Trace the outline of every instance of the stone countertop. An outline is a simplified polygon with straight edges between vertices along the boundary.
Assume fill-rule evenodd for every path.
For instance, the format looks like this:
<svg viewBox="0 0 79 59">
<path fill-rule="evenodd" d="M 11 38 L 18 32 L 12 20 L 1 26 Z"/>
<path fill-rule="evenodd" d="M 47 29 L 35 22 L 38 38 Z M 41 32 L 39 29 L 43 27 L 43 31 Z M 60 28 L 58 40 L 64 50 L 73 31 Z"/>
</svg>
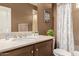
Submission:
<svg viewBox="0 0 79 59">
<path fill-rule="evenodd" d="M 30 39 L 32 38 L 28 39 L 15 39 L 14 41 L 10 40 L 5 40 L 1 39 L 0 42 L 0 53 L 3 52 L 4 52 L 14 49 L 19 48 L 25 46 L 26 46 L 37 43 L 48 40 L 53 39 L 55 38 L 50 36 L 39 35 L 39 36 L 36 37 L 38 38 Z"/>
</svg>

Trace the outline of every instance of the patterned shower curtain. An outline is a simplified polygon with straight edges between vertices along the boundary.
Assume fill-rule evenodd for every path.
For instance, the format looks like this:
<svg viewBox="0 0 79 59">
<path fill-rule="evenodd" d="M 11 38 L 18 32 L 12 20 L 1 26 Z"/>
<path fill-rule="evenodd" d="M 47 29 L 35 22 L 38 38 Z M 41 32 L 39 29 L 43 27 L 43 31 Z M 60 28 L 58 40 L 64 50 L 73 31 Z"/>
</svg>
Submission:
<svg viewBox="0 0 79 59">
<path fill-rule="evenodd" d="M 70 3 L 63 3 L 61 4 L 57 4 L 57 44 L 58 48 L 67 50 L 68 51 L 73 52 L 74 50 L 74 43 L 73 30 L 73 23 L 71 15 L 72 9 L 72 7 Z"/>
</svg>

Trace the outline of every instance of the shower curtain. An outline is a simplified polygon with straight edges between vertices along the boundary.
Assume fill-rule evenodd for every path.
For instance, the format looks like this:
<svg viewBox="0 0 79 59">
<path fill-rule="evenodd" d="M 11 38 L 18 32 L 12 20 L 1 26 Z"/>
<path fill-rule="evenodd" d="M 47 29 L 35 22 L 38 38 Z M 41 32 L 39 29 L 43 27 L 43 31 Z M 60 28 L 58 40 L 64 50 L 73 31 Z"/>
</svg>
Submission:
<svg viewBox="0 0 79 59">
<path fill-rule="evenodd" d="M 64 3 L 60 4 L 57 4 L 57 44 L 58 48 L 68 50 L 66 51 L 73 52 L 74 50 L 74 43 L 73 30 L 73 23 L 71 15 L 72 9 L 70 8 L 72 8 L 70 3 Z"/>
</svg>

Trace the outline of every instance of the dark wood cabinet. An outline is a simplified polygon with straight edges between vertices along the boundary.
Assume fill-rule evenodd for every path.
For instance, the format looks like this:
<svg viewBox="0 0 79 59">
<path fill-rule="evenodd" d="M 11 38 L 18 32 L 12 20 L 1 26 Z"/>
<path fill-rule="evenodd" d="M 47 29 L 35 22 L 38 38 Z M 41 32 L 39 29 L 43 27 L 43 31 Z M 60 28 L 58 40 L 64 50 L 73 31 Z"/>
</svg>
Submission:
<svg viewBox="0 0 79 59">
<path fill-rule="evenodd" d="M 33 56 L 33 46 L 26 46 L 28 47 L 24 47 L 13 50 L 1 53 L 2 56 Z"/>
<path fill-rule="evenodd" d="M 1 56 L 22 56 L 26 55 L 26 51 L 25 53 L 26 48 L 24 47 L 17 49 L 5 52 L 1 53 Z"/>
<path fill-rule="evenodd" d="M 34 55 L 33 46 L 33 45 L 26 47 L 25 53 L 26 51 L 26 56 L 33 56 Z"/>
<path fill-rule="evenodd" d="M 45 41 L 34 44 L 27 46 L 19 48 L 12 50 L 0 53 L 1 56 L 51 56 L 52 54 L 53 45 L 53 41 L 51 40 L 47 40 L 49 41 Z"/>
<path fill-rule="evenodd" d="M 34 48 L 35 52 L 34 55 L 37 56 L 48 56 L 52 55 L 52 41 L 50 40 L 48 41 L 35 44 Z"/>
</svg>

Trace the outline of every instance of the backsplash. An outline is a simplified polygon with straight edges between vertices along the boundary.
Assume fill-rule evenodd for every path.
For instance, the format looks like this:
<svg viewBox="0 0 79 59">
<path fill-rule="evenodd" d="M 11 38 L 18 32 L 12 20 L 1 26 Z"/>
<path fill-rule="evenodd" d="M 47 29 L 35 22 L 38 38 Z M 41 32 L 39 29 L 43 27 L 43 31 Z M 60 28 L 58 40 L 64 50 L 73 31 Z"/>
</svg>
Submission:
<svg viewBox="0 0 79 59">
<path fill-rule="evenodd" d="M 34 33 L 30 31 L 28 32 L 17 32 L 5 33 L 0 33 L 0 39 L 4 39 L 13 38 L 21 38 L 25 37 L 30 36 Z"/>
</svg>

